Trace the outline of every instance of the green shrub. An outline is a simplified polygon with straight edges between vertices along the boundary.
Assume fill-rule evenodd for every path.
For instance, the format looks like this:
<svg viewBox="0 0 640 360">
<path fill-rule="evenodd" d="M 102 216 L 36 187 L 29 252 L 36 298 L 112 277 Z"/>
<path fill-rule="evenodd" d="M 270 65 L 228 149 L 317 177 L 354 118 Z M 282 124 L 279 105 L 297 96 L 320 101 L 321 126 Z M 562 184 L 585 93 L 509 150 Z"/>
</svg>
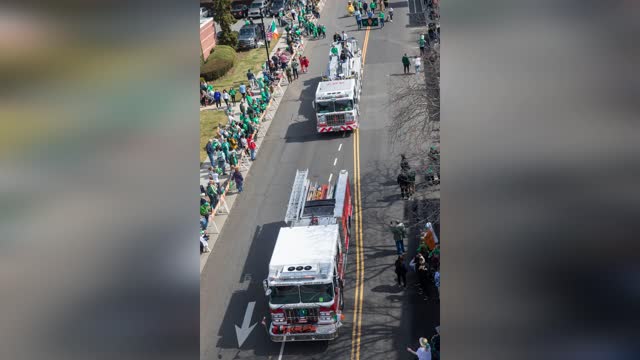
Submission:
<svg viewBox="0 0 640 360">
<path fill-rule="evenodd" d="M 229 71 L 235 64 L 237 59 L 237 55 L 235 50 L 229 46 L 223 45 L 219 45 L 214 48 L 214 51 L 210 54 L 205 63 L 200 69 L 200 76 L 209 81 L 215 80 L 221 77 Z"/>
<path fill-rule="evenodd" d="M 223 31 L 217 39 L 218 44 L 222 45 L 226 45 L 231 47 L 237 50 L 238 44 L 239 31 L 232 31 L 228 33 L 225 33 Z"/>
</svg>

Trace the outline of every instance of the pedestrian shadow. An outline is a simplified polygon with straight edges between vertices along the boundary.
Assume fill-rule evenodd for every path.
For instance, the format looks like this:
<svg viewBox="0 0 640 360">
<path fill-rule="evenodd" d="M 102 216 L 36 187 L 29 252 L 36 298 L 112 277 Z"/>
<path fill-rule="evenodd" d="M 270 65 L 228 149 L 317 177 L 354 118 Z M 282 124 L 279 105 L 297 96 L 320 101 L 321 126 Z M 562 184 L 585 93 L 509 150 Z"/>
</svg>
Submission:
<svg viewBox="0 0 640 360">
<path fill-rule="evenodd" d="M 404 289 L 405 288 L 397 285 L 379 285 L 375 287 L 370 290 L 374 292 L 385 293 L 399 293 L 403 291 Z"/>
<path fill-rule="evenodd" d="M 407 73 L 398 73 L 390 74 L 387 76 L 404 76 L 415 75 L 415 73 L 411 72 Z"/>
</svg>

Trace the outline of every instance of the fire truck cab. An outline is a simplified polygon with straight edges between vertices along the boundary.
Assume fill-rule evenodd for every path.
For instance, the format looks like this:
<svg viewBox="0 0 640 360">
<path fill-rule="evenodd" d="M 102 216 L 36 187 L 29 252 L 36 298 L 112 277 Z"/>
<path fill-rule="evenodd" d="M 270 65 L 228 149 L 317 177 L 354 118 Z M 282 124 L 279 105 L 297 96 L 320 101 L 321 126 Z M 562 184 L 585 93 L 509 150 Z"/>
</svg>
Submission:
<svg viewBox="0 0 640 360">
<path fill-rule="evenodd" d="M 297 172 L 285 219 L 289 226 L 280 229 L 269 265 L 268 276 L 263 283 L 265 293 L 268 297 L 271 320 L 267 327 L 271 340 L 275 342 L 296 341 L 332 340 L 338 336 L 338 330 L 341 324 L 344 301 L 343 291 L 352 212 L 348 173 L 342 169 L 335 184 L 319 185 L 308 180 L 308 170 Z"/>
<path fill-rule="evenodd" d="M 355 38 L 351 38 L 343 42 L 334 42 L 330 51 L 327 69 L 318 85 L 313 106 L 316 112 L 317 130 L 320 133 L 340 131 L 348 131 L 356 129 L 359 123 L 359 102 L 362 85 L 363 70 L 361 56 L 362 55 Z"/>
</svg>

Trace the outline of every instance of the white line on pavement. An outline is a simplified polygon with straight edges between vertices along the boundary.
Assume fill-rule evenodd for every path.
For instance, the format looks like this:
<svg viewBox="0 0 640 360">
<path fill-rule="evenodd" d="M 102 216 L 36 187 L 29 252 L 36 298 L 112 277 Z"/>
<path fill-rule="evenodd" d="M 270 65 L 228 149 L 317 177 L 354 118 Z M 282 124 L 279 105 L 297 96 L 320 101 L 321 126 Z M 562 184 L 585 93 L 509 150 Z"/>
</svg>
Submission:
<svg viewBox="0 0 640 360">
<path fill-rule="evenodd" d="M 339 151 L 341 151 L 342 145 L 343 144 L 340 144 L 338 150 Z"/>
<path fill-rule="evenodd" d="M 338 159 L 336 157 L 334 160 L 333 166 L 336 166 L 337 162 Z"/>
<path fill-rule="evenodd" d="M 281 360 L 283 355 L 285 344 L 286 338 L 286 334 L 285 336 L 282 343 L 279 355 L 278 360 Z"/>
<path fill-rule="evenodd" d="M 329 181 L 328 182 L 330 183 L 332 179 L 333 174 L 331 173 L 329 177 Z"/>
</svg>

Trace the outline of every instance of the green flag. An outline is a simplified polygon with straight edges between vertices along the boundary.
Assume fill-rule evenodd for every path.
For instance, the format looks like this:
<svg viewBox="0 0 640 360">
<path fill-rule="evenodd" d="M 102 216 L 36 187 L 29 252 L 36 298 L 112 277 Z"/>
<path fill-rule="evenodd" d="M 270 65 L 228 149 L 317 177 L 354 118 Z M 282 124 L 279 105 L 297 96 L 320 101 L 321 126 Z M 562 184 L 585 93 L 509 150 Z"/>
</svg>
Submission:
<svg viewBox="0 0 640 360">
<path fill-rule="evenodd" d="M 270 28 L 270 31 L 273 33 L 275 33 L 277 29 L 277 25 L 275 21 L 276 20 L 272 20 Z"/>
</svg>

